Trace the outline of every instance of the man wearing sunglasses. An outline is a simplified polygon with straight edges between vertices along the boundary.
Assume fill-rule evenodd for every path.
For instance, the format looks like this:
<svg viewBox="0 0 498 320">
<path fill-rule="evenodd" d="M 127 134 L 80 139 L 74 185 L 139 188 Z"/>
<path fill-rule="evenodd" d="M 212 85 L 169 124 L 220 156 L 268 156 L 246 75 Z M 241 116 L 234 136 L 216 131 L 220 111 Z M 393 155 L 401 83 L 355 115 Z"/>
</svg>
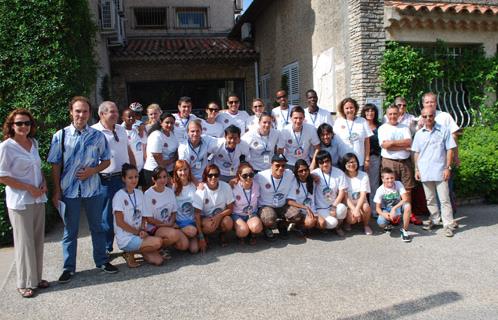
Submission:
<svg viewBox="0 0 498 320">
<path fill-rule="evenodd" d="M 228 96 L 227 101 L 227 108 L 226 112 L 221 112 L 216 120 L 223 125 L 225 130 L 228 126 L 233 125 L 237 126 L 240 130 L 243 135 L 246 131 L 246 123 L 250 116 L 246 111 L 239 111 L 240 105 L 240 99 L 237 95 L 232 93 Z"/>
<path fill-rule="evenodd" d="M 275 120 L 276 124 L 276 129 L 280 131 L 286 126 L 291 123 L 290 118 L 290 112 L 294 106 L 288 104 L 288 96 L 286 90 L 279 90 L 276 94 L 276 102 L 280 105 L 272 109 L 272 115 Z"/>
<path fill-rule="evenodd" d="M 397 96 L 394 101 L 394 103 L 398 108 L 399 113 L 398 118 L 398 123 L 406 125 L 409 129 L 413 136 L 416 126 L 416 121 L 415 117 L 411 114 L 407 112 L 407 103 L 405 98 L 400 96 Z M 385 123 L 389 122 L 388 121 L 387 115 L 385 115 L 383 119 L 384 124 Z"/>
<path fill-rule="evenodd" d="M 260 171 L 255 177 L 256 182 L 260 185 L 260 197 L 258 201 L 259 215 L 264 227 L 264 234 L 267 240 L 272 241 L 276 240 L 272 229 L 278 228 L 279 232 L 279 236 L 283 239 L 288 239 L 288 234 L 287 227 L 289 222 L 298 223 L 303 219 L 299 212 L 288 211 L 287 201 L 287 197 L 294 180 L 294 176 L 292 172 L 285 168 L 287 160 L 283 154 L 275 154 L 272 158 L 272 164 L 270 169 Z"/>
<path fill-rule="evenodd" d="M 423 228 L 428 231 L 440 223 L 440 219 L 442 219 L 444 230 L 443 234 L 448 237 L 452 237 L 456 228 L 456 225 L 453 219 L 453 212 L 450 199 L 450 194 L 448 182 L 451 174 L 453 155 L 456 145 L 449 129 L 435 122 L 435 112 L 430 108 L 423 108 L 421 115 L 424 125 L 415 135 L 411 150 L 414 151 L 415 167 L 415 178 L 422 182 L 427 204 L 430 214 L 430 218 L 427 224 Z M 436 196 L 439 200 L 441 205 L 441 213 L 438 207 Z"/>
<path fill-rule="evenodd" d="M 115 103 L 111 101 L 104 101 L 99 105 L 98 112 L 100 121 L 91 127 L 104 133 L 111 154 L 110 165 L 105 169 L 100 172 L 100 176 L 103 187 L 104 208 L 102 214 L 102 224 L 106 233 L 106 249 L 108 253 L 113 252 L 114 232 L 113 221 L 112 200 L 116 192 L 124 187 L 121 177 L 121 169 L 123 164 L 128 163 L 136 164 L 133 152 L 129 145 L 127 133 L 125 128 L 117 124 L 119 116 L 119 112 Z"/>
</svg>

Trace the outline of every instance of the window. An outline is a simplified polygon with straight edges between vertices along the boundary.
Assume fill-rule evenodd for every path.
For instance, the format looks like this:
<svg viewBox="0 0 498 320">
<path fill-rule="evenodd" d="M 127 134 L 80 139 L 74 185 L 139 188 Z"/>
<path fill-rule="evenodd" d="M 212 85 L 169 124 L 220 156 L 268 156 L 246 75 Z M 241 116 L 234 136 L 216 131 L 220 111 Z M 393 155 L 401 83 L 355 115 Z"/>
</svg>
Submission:
<svg viewBox="0 0 498 320">
<path fill-rule="evenodd" d="M 141 7 L 139 8 L 134 8 L 135 24 L 135 28 L 140 29 L 156 28 L 157 29 L 167 29 L 167 7 Z"/>
<path fill-rule="evenodd" d="M 270 74 L 266 74 L 260 77 L 260 98 L 265 102 L 265 106 L 271 104 L 270 87 Z"/>
<path fill-rule="evenodd" d="M 282 70 L 282 76 L 287 78 L 288 93 L 289 103 L 291 104 L 298 105 L 300 104 L 299 85 L 299 67 L 298 62 L 294 62 L 283 67 Z"/>
<path fill-rule="evenodd" d="M 181 28 L 186 28 L 197 29 L 208 28 L 207 17 L 207 8 L 176 8 L 176 27 Z"/>
</svg>

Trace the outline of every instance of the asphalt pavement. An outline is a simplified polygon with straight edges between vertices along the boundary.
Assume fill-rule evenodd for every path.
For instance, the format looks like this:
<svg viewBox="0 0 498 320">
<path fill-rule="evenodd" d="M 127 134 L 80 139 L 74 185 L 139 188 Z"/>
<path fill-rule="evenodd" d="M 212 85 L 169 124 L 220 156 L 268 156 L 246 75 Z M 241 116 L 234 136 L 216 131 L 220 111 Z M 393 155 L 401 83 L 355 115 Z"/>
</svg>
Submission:
<svg viewBox="0 0 498 320">
<path fill-rule="evenodd" d="M 288 241 L 279 240 L 271 244 L 260 238 L 255 246 L 241 245 L 234 240 L 224 249 L 213 243 L 206 254 L 192 255 L 188 253 L 172 252 L 172 259 L 160 267 L 144 265 L 136 269 L 128 269 L 122 257 L 115 253 L 112 257 L 120 272 L 112 275 L 104 274 L 93 266 L 90 237 L 85 223 L 80 230 L 77 273 L 71 282 L 66 284 L 55 283 L 61 271 L 62 257 L 60 242 L 62 228 L 56 228 L 46 239 L 44 262 L 44 278 L 51 282 L 51 287 L 39 293 L 34 299 L 23 299 L 15 289 L 15 269 L 10 269 L 5 261 L 1 264 L 0 289 L 0 319 L 238 319 L 498 319 L 498 205 L 460 207 L 457 216 L 461 226 L 453 238 L 443 237 L 441 229 L 429 232 L 411 224 L 412 243 L 402 243 L 397 228 L 389 235 L 376 228 L 373 236 L 365 236 L 360 228 L 354 228 L 343 240 L 334 233 L 316 234 L 303 241 L 292 235 Z"/>
</svg>

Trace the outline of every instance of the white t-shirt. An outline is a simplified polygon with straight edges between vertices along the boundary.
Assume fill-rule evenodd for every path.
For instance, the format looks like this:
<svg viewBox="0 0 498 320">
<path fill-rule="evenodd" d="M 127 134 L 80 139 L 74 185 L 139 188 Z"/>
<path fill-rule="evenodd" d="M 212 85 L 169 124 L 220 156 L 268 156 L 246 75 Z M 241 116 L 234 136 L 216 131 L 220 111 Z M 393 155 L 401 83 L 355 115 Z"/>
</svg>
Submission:
<svg viewBox="0 0 498 320">
<path fill-rule="evenodd" d="M 355 200 L 359 199 L 361 191 L 362 192 L 370 193 L 371 191 L 370 186 L 369 179 L 368 175 L 364 172 L 362 171 L 358 171 L 358 175 L 356 177 L 352 177 L 352 178 L 347 175 L 345 175 L 348 191 L 348 197 L 353 200 Z"/>
<path fill-rule="evenodd" d="M 460 129 L 453 118 L 449 113 L 437 110 L 436 111 L 435 118 L 435 122 L 445 127 L 449 128 L 450 132 L 450 133 L 454 133 Z"/>
<path fill-rule="evenodd" d="M 276 129 L 280 131 L 281 130 L 286 126 L 291 123 L 290 113 L 292 109 L 295 106 L 291 105 L 288 105 L 288 107 L 286 110 L 282 110 L 280 106 L 276 107 L 272 109 L 272 115 L 275 120 Z"/>
<path fill-rule="evenodd" d="M 256 213 L 258 208 L 258 200 L 260 196 L 260 189 L 259 184 L 254 180 L 251 190 L 244 190 L 240 183 L 237 183 L 232 190 L 234 200 L 234 204 L 233 213 L 238 215 L 245 216 Z"/>
<path fill-rule="evenodd" d="M 258 201 L 258 207 L 269 206 L 275 208 L 283 207 L 286 203 L 286 200 L 292 184 L 293 180 L 295 179 L 293 173 L 289 169 L 285 169 L 282 179 L 273 178 L 271 173 L 271 169 L 266 169 L 268 170 L 260 171 L 255 177 L 255 181 L 259 184 L 260 188 L 260 197 Z"/>
<path fill-rule="evenodd" d="M 126 247 L 134 235 L 122 229 L 117 224 L 115 214 L 118 210 L 123 213 L 124 221 L 133 228 L 139 229 L 142 221 L 142 217 L 149 216 L 151 214 L 144 211 L 144 196 L 141 190 L 135 189 L 133 193 L 129 194 L 124 189 L 120 189 L 114 196 L 112 203 L 114 218 L 114 230 L 117 244 L 120 249 Z"/>
<path fill-rule="evenodd" d="M 38 151 L 38 143 L 33 138 L 31 148 L 29 152 L 18 144 L 15 140 L 10 138 L 0 143 L 0 177 L 10 177 L 18 181 L 36 186 L 40 186 L 42 182 L 41 161 Z M 6 197 L 6 203 L 7 207 L 16 210 L 26 210 L 26 204 L 43 203 L 48 200 L 45 194 L 37 198 L 33 198 L 27 190 L 14 189 L 7 185 L 5 189 Z"/>
<path fill-rule="evenodd" d="M 196 179 L 201 180 L 202 174 L 208 163 L 208 158 L 209 154 L 216 151 L 217 145 L 217 140 L 218 139 L 203 135 L 201 138 L 201 144 L 196 147 L 193 147 L 188 140 L 181 143 L 178 148 L 178 156 L 180 160 L 186 160 L 192 168 L 192 172 Z"/>
<path fill-rule="evenodd" d="M 144 149 L 147 142 L 147 137 L 144 133 L 143 137 L 140 137 L 136 128 L 132 128 L 130 131 L 125 128 L 128 138 L 128 143 L 134 155 L 138 171 L 142 170 L 144 166 Z"/>
<path fill-rule="evenodd" d="M 230 152 L 225 148 L 226 142 L 225 138 L 218 138 L 217 145 L 216 149 L 212 152 L 213 156 L 212 161 L 213 164 L 217 165 L 220 170 L 221 175 L 234 177 L 236 174 L 237 170 L 240 164 L 240 156 L 245 155 L 246 162 L 250 162 L 250 158 L 249 147 L 245 141 L 241 141 L 236 146 L 233 152 Z"/>
<path fill-rule="evenodd" d="M 102 132 L 106 138 L 111 155 L 110 164 L 107 168 L 101 171 L 101 173 L 112 173 L 121 172 L 123 164 L 130 162 L 129 158 L 128 149 L 128 137 L 126 131 L 123 127 L 119 125 L 115 125 L 114 128 L 115 133 L 119 141 L 117 141 L 112 130 L 105 129 L 100 121 L 98 122 L 91 127 Z"/>
<path fill-rule="evenodd" d="M 245 111 L 241 111 L 239 110 L 237 114 L 234 115 L 227 111 L 223 112 L 222 112 L 217 116 L 216 121 L 222 124 L 225 130 L 228 126 L 233 125 L 237 126 L 241 131 L 241 135 L 245 133 L 246 131 L 246 122 L 249 118 L 249 114 Z"/>
<path fill-rule="evenodd" d="M 171 132 L 169 137 L 161 130 L 156 130 L 150 134 L 147 141 L 147 155 L 144 167 L 146 170 L 153 171 L 158 165 L 158 164 L 152 154 L 155 153 L 162 153 L 163 159 L 167 160 L 172 159 L 175 155 L 178 149 L 179 145 L 177 140 L 173 132 Z M 175 163 L 170 163 L 166 168 L 167 171 L 172 171 Z"/>
<path fill-rule="evenodd" d="M 177 204 L 175 196 L 173 192 L 170 188 L 166 187 L 164 191 L 160 193 L 155 191 L 151 186 L 144 194 L 144 209 L 149 215 L 155 219 L 164 223 L 168 223 L 175 222 L 172 219 L 172 215 L 177 212 Z"/>
<path fill-rule="evenodd" d="M 317 209 L 326 209 L 330 208 L 335 201 L 337 197 L 340 190 L 347 190 L 347 185 L 345 175 L 341 170 L 334 167 L 332 167 L 330 174 L 324 173 L 319 167 L 311 172 L 320 178 L 319 184 L 317 186 L 315 194 L 315 205 Z"/>
<path fill-rule="evenodd" d="M 231 204 L 234 201 L 231 187 L 226 183 L 220 180 L 217 190 L 212 190 L 205 184 L 203 190 L 197 190 L 195 194 L 193 204 L 194 208 L 201 210 L 201 215 L 205 217 L 210 217 L 215 215 L 226 209 L 227 205 Z"/>
<path fill-rule="evenodd" d="M 382 147 L 382 143 L 387 140 L 398 140 L 411 139 L 411 134 L 410 130 L 407 126 L 402 124 L 398 124 L 394 126 L 388 123 L 385 123 L 379 127 L 378 132 L 378 136 L 379 144 L 381 147 L 381 156 L 385 158 L 392 159 L 401 160 L 406 159 L 410 157 L 410 150 L 388 150 Z"/>
<path fill-rule="evenodd" d="M 374 197 L 374 202 L 381 204 L 381 208 L 391 208 L 397 204 L 401 201 L 401 195 L 407 192 L 406 191 L 403 185 L 400 181 L 395 181 L 394 188 L 387 188 L 382 184 L 377 190 Z"/>
<path fill-rule="evenodd" d="M 243 141 L 247 143 L 249 147 L 249 153 L 251 161 L 251 164 L 255 170 L 260 171 L 268 169 L 271 167 L 271 158 L 273 157 L 275 148 L 278 142 L 280 134 L 279 131 L 272 128 L 267 136 L 263 136 L 259 133 L 259 129 L 252 129 L 245 134 L 241 139 Z"/>
<path fill-rule="evenodd" d="M 326 123 L 332 126 L 333 126 L 333 121 L 330 112 L 324 109 L 318 107 L 318 111 L 312 114 L 310 113 L 308 108 L 304 108 L 305 114 L 305 123 L 309 124 L 313 126 L 317 129 L 321 124 Z"/>
<path fill-rule="evenodd" d="M 312 146 L 319 145 L 320 141 L 318 137 L 316 129 L 311 125 L 307 124 L 303 124 L 301 132 L 295 132 L 291 123 L 281 131 L 278 148 L 284 148 L 284 153 L 290 165 L 294 165 L 298 159 L 303 159 L 309 163 L 312 155 L 310 151 Z"/>
<path fill-rule="evenodd" d="M 247 119 L 246 124 L 246 128 L 247 132 L 251 130 L 257 130 L 259 127 L 259 119 L 256 115 L 252 115 Z"/>
<path fill-rule="evenodd" d="M 224 136 L 224 128 L 222 124 L 218 122 L 215 122 L 212 124 L 203 119 L 202 122 L 202 134 L 216 138 L 220 138 Z"/>
<path fill-rule="evenodd" d="M 334 139 L 340 139 L 341 141 L 339 150 L 341 159 L 346 153 L 354 153 L 358 158 L 360 166 L 364 165 L 365 153 L 365 147 L 364 143 L 366 139 L 373 135 L 373 133 L 369 127 L 367 121 L 361 117 L 356 117 L 353 121 L 340 117 L 338 117 L 335 121 L 333 128 L 335 135 Z"/>
<path fill-rule="evenodd" d="M 187 140 L 187 129 L 189 122 L 193 120 L 198 119 L 196 115 L 190 114 L 188 118 L 188 119 L 181 118 L 179 114 L 175 113 L 176 114 L 173 114 L 175 118 L 175 122 L 174 133 L 178 140 L 178 142 L 182 142 Z"/>
<path fill-rule="evenodd" d="M 316 191 L 315 184 L 313 184 L 313 194 L 309 193 L 306 186 L 306 183 L 301 182 L 296 179 L 293 180 L 287 199 L 290 199 L 309 207 L 315 212 L 314 194 Z"/>
<path fill-rule="evenodd" d="M 195 222 L 195 213 L 193 205 L 194 197 L 196 190 L 195 184 L 191 183 L 186 186 L 183 186 L 182 191 L 177 197 L 176 195 L 177 214 L 176 221 L 188 221 Z"/>
</svg>

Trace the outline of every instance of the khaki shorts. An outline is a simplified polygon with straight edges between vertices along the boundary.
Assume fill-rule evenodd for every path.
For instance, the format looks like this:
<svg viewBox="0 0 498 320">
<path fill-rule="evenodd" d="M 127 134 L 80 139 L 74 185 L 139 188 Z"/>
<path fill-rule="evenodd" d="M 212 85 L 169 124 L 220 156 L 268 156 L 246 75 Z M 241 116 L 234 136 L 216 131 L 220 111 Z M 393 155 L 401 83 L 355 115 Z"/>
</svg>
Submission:
<svg viewBox="0 0 498 320">
<path fill-rule="evenodd" d="M 401 181 L 405 189 L 409 189 L 410 190 L 415 188 L 414 170 L 411 159 L 409 158 L 402 160 L 394 160 L 386 158 L 382 158 L 382 168 L 390 168 L 394 172 L 396 180 Z"/>
<path fill-rule="evenodd" d="M 299 209 L 285 205 L 285 206 L 277 208 L 266 206 L 260 208 L 258 213 L 263 224 L 268 227 L 275 227 L 277 223 L 277 218 L 284 221 L 297 222 L 303 218 L 299 211 Z"/>
</svg>

